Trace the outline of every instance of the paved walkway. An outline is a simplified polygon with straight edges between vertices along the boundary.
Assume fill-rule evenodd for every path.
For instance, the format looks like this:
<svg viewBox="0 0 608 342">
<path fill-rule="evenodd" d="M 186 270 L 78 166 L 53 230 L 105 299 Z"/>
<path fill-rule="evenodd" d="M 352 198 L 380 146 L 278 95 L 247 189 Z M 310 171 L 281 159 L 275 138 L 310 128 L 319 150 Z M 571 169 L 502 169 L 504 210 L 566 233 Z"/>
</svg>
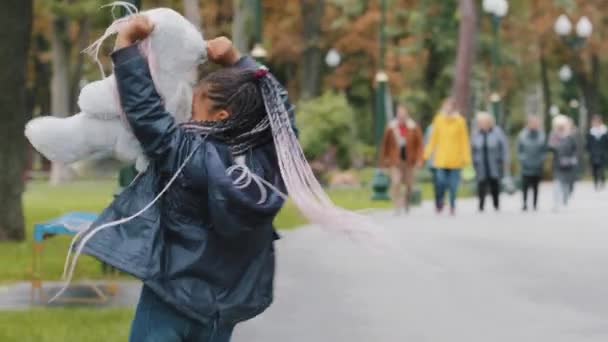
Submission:
<svg viewBox="0 0 608 342">
<path fill-rule="evenodd" d="M 571 208 L 557 214 L 550 212 L 552 193 L 549 187 L 542 187 L 542 209 L 537 213 L 521 214 L 519 196 L 505 199 L 502 213 L 477 214 L 474 200 L 461 201 L 457 217 L 436 217 L 428 204 L 407 217 L 394 217 L 389 213 L 376 214 L 377 222 L 386 228 L 385 233 L 398 247 L 391 250 L 377 251 L 344 238 L 333 236 L 317 228 L 309 228 L 287 233 L 278 244 L 278 272 L 275 303 L 264 315 L 237 327 L 235 342 L 444 342 L 545 342 L 575 342 L 608 341 L 608 192 L 596 195 L 589 185 L 578 186 Z"/>
<path fill-rule="evenodd" d="M 480 215 L 476 212 L 474 200 L 461 200 L 457 217 L 436 216 L 428 203 L 408 216 L 395 217 L 389 212 L 374 213 L 375 221 L 384 228 L 380 234 L 394 243 L 394 247 L 382 250 L 310 227 L 285 233 L 277 245 L 278 262 L 275 303 L 263 316 L 238 326 L 234 342 L 478 342 L 577 342 L 608 341 L 608 192 L 595 194 L 588 184 L 579 186 L 571 207 L 559 214 L 550 211 L 552 196 L 550 187 L 543 187 L 541 210 L 537 213 L 521 214 L 519 197 L 505 197 L 503 212 Z M 7 288 L 0 288 L 0 310 L 17 292 L 29 297 L 29 288 L 25 283 Z M 126 283 L 117 305 L 133 305 L 137 300 L 138 283 Z"/>
</svg>

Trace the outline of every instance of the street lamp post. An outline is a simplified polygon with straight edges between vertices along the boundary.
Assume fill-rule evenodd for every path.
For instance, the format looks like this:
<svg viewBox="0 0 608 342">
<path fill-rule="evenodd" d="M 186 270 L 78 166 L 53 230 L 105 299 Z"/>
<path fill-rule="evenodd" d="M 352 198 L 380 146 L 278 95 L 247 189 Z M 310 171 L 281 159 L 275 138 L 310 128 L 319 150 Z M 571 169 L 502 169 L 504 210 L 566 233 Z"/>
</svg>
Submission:
<svg viewBox="0 0 608 342">
<path fill-rule="evenodd" d="M 495 119 L 499 119 L 501 108 L 501 97 L 499 91 L 499 85 L 498 70 L 501 64 L 500 51 L 500 25 L 503 17 L 508 13 L 509 5 L 506 0 L 484 0 L 482 5 L 484 11 L 491 17 L 493 35 L 492 62 L 491 93 L 490 98 L 492 108 L 492 112 Z"/>
<path fill-rule="evenodd" d="M 325 62 L 328 67 L 333 71 L 340 65 L 341 61 L 341 57 L 339 52 L 334 48 L 333 48 L 328 51 L 328 52 L 325 58 Z M 335 92 L 337 91 L 337 87 L 333 84 L 332 83 L 332 88 Z"/>
<path fill-rule="evenodd" d="M 375 110 L 375 140 L 377 151 L 377 159 L 379 156 L 384 131 L 386 124 L 386 97 L 388 77 L 385 71 L 386 35 L 386 22 L 387 0 L 381 0 L 381 19 L 380 26 L 379 69 L 375 76 L 374 82 L 376 83 Z M 372 200 L 389 200 L 388 189 L 390 185 L 390 181 L 387 175 L 379 169 L 376 169 L 372 182 L 373 193 Z"/>
<path fill-rule="evenodd" d="M 574 26 L 569 17 L 562 13 L 557 19 L 554 25 L 554 29 L 556 33 L 568 47 L 572 50 L 575 69 L 578 63 L 576 56 L 579 52 L 586 44 L 593 32 L 593 25 L 589 19 L 585 16 L 581 17 Z M 587 123 L 586 110 L 580 108 L 580 100 L 574 98 L 566 99 L 570 108 L 574 120 L 578 119 L 578 124 L 579 128 L 582 132 L 586 131 Z M 563 66 L 560 70 L 559 75 L 567 90 L 575 88 L 570 86 L 575 73 L 569 66 Z"/>
<path fill-rule="evenodd" d="M 255 59 L 261 64 L 267 57 L 267 52 L 262 43 L 263 29 L 263 15 L 262 0 L 254 0 L 255 4 L 254 9 L 255 15 L 254 46 L 251 52 L 251 56 Z"/>
<path fill-rule="evenodd" d="M 574 87 L 572 86 L 574 73 L 569 65 L 563 65 L 560 69 L 558 74 L 559 78 L 563 85 L 563 89 L 562 96 L 564 104 L 569 107 L 572 119 L 578 122 L 579 118 L 578 111 L 579 103 L 577 99 L 576 101 L 577 96 L 575 93 Z"/>
</svg>

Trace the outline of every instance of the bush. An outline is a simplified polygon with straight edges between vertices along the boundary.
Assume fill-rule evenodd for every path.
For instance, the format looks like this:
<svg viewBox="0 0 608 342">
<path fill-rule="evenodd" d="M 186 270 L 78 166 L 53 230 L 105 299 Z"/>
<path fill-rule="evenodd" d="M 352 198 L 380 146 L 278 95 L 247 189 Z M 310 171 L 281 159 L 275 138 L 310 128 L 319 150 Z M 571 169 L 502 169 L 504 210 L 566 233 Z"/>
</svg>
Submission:
<svg viewBox="0 0 608 342">
<path fill-rule="evenodd" d="M 331 147 L 335 147 L 338 166 L 343 169 L 350 168 L 355 147 L 353 130 L 354 120 L 353 110 L 348 104 L 344 96 L 341 94 L 327 92 L 320 97 L 310 100 L 301 102 L 298 107 L 297 118 L 297 125 L 300 132 L 300 142 L 306 156 L 309 160 L 315 160 L 321 158 Z"/>
</svg>

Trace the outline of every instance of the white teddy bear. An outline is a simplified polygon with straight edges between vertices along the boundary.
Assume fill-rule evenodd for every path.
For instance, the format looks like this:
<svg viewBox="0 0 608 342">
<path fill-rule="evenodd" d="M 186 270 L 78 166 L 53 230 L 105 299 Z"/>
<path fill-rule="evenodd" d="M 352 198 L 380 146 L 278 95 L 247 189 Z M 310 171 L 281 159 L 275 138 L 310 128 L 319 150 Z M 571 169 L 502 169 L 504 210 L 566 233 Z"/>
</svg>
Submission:
<svg viewBox="0 0 608 342">
<path fill-rule="evenodd" d="M 86 85 L 81 91 L 78 102 L 81 112 L 70 117 L 62 118 L 47 116 L 33 119 L 26 125 L 25 134 L 33 146 L 49 160 L 69 164 L 85 159 L 96 154 L 111 154 L 121 161 L 135 163 L 138 171 L 144 171 L 148 164 L 139 144 L 130 129 L 120 106 L 114 74 Z M 196 67 L 206 60 L 206 44 L 202 35 L 195 26 L 178 13 L 168 8 L 158 8 L 139 13 L 148 17 L 155 26 L 151 36 L 139 44 L 147 58 L 155 85 L 164 102 L 166 110 L 174 116 L 179 124 L 191 118 L 192 97 L 192 89 L 196 80 Z M 124 19 L 119 19 L 107 30 L 105 35 L 92 45 L 90 51 L 96 54 L 104 39 L 117 31 Z"/>
</svg>

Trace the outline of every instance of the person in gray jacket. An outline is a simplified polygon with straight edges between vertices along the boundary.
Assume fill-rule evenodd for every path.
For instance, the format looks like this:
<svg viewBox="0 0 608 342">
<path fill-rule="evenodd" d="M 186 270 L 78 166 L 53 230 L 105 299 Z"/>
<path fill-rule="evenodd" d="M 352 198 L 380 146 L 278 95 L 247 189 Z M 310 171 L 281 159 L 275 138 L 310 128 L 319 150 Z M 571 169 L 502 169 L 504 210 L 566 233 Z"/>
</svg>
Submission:
<svg viewBox="0 0 608 342">
<path fill-rule="evenodd" d="M 485 198 L 489 190 L 492 196 L 494 208 L 499 211 L 500 205 L 499 201 L 501 180 L 506 173 L 510 159 L 508 141 L 502 129 L 496 125 L 493 117 L 489 113 L 482 112 L 477 115 L 477 128 L 472 135 L 471 140 L 473 163 L 475 168 L 477 181 L 479 201 L 479 210 L 484 212 L 485 206 Z"/>
<path fill-rule="evenodd" d="M 571 119 L 563 115 L 557 115 L 553 121 L 553 128 L 549 140 L 549 146 L 554 155 L 553 171 L 555 180 L 554 185 L 554 210 L 557 211 L 563 206 L 567 206 L 571 197 L 576 179 L 578 174 L 578 167 L 579 163 L 577 139 L 574 135 L 574 128 Z"/>
<path fill-rule="evenodd" d="M 545 162 L 547 149 L 546 144 L 546 135 L 540 126 L 540 119 L 536 116 L 529 116 L 527 125 L 519 135 L 518 140 L 517 156 L 520 164 L 522 185 L 523 201 L 523 210 L 528 211 L 528 193 L 531 188 L 533 195 L 533 209 L 537 211 L 539 185 L 542 178 L 543 167 Z"/>
</svg>

